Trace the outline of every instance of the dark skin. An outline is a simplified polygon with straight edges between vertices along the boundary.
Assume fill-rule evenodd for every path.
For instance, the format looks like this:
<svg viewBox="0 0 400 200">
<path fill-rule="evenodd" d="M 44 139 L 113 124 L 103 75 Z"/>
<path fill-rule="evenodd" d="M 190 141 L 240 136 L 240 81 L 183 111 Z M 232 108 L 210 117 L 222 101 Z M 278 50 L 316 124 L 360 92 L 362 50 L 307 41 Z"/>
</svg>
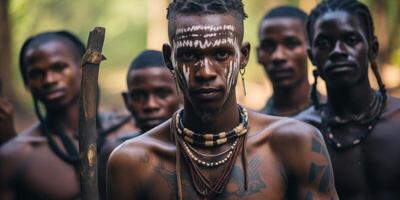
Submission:
<svg viewBox="0 0 400 200">
<path fill-rule="evenodd" d="M 14 125 L 14 109 L 12 105 L 7 98 L 3 97 L 0 93 L 0 131 L 1 129 L 0 136 L 0 145 L 4 144 L 6 142 L 16 136 L 16 131 Z"/>
<path fill-rule="evenodd" d="M 293 199 L 337 199 L 331 172 L 330 162 L 322 139 L 316 130 L 310 126 L 295 120 L 266 116 L 249 111 L 249 130 L 246 143 L 247 159 L 249 170 L 249 187 L 248 191 L 243 191 L 243 170 L 240 157 L 237 158 L 226 189 L 219 199 L 282 199 L 286 197 Z M 177 48 L 165 44 L 163 48 L 164 57 L 169 68 L 177 73 L 182 73 L 185 69 L 189 70 L 186 84 L 179 82 L 184 98 L 184 108 L 185 112 L 183 122 L 185 126 L 199 133 L 214 133 L 230 130 L 239 124 L 239 117 L 234 87 L 229 87 L 226 69 L 234 58 L 239 55 L 238 63 L 240 68 L 244 68 L 247 63 L 250 50 L 250 44 L 241 42 L 243 34 L 242 25 L 237 18 L 229 14 L 210 14 L 206 15 L 192 15 L 178 16 L 170 21 L 170 33 L 178 29 L 200 25 L 209 26 L 232 25 L 236 27 L 231 37 L 239 38 L 238 49 L 231 45 L 213 46 L 203 48 L 193 47 Z M 176 148 L 175 143 L 171 138 L 170 126 L 171 120 L 136 138 L 125 143 L 113 152 L 108 162 L 108 198 L 113 199 L 177 199 L 176 170 Z M 183 199 L 201 199 L 193 187 L 185 159 L 181 165 L 183 192 Z M 229 142 L 220 146 L 209 148 L 198 148 L 198 150 L 208 154 L 215 154 L 222 151 L 233 143 Z M 218 167 L 210 169 L 204 169 L 204 174 L 211 179 L 219 177 L 224 167 Z M 195 33 L 203 36 L 209 33 L 201 29 Z M 170 35 L 170 42 L 176 41 L 175 35 Z M 210 62 L 197 62 L 204 59 Z M 205 87 L 217 89 L 200 89 Z M 233 86 L 237 83 L 235 79 Z"/>
<path fill-rule="evenodd" d="M 139 133 L 125 132 L 125 134 L 121 136 L 125 137 L 129 136 L 133 138 L 155 127 L 169 119 L 179 107 L 181 103 L 180 99 L 177 93 L 173 77 L 166 66 L 155 66 L 146 68 L 133 70 L 129 72 L 127 81 L 128 85 L 128 92 L 124 92 L 122 95 L 127 108 L 131 113 L 136 122 L 136 124 L 140 129 Z M 108 159 L 112 151 L 125 140 L 118 136 L 117 138 L 106 143 L 100 155 L 99 162 L 99 167 L 100 192 L 105 198 L 106 184 L 106 168 Z"/>
<path fill-rule="evenodd" d="M 309 93 L 310 89 L 310 85 L 308 81 L 307 62 L 307 39 L 304 22 L 299 19 L 288 17 L 278 17 L 276 18 L 266 19 L 261 23 L 259 33 L 259 45 L 257 48 L 257 57 L 258 61 L 263 67 L 273 86 L 273 96 L 271 97 L 274 103 L 273 109 L 279 116 L 289 116 L 297 113 L 302 108 L 307 107 L 310 103 Z"/>
<path fill-rule="evenodd" d="M 41 131 L 37 124 L 3 146 L 0 150 L 0 161 L 2 164 L 0 170 L 0 199 L 74 199 L 79 198 L 80 191 L 79 178 L 75 172 L 73 166 L 65 162 L 55 155 L 50 148 L 46 138 Z M 64 42 L 59 40 L 52 40 L 42 44 L 35 48 L 28 50 L 26 57 L 28 61 L 28 84 L 27 86 L 34 96 L 44 105 L 48 118 L 52 124 L 57 124 L 62 127 L 69 138 L 74 142 L 77 148 L 78 143 L 76 136 L 78 129 L 78 97 L 80 89 L 80 81 L 81 73 L 79 67 L 79 60 L 75 54 L 70 51 L 70 46 Z M 60 139 L 51 132 L 53 138 L 61 149 L 65 152 Z"/>
<path fill-rule="evenodd" d="M 321 16 L 317 21 L 314 27 L 314 35 L 310 52 L 313 63 L 318 69 L 326 84 L 328 95 L 328 109 L 337 116 L 348 114 L 355 114 L 367 111 L 371 98 L 371 89 L 367 73 L 369 64 L 368 55 L 374 60 L 378 53 L 378 43 L 375 36 L 369 46 L 366 31 L 366 25 L 359 21 L 359 17 L 343 11 L 335 11 Z M 400 177 L 399 169 L 400 165 L 400 160 L 398 156 L 400 137 L 398 133 L 400 126 L 400 100 L 389 96 L 386 108 L 369 137 L 360 144 L 344 151 L 338 151 L 328 146 L 329 153 L 331 157 L 335 176 L 336 188 L 341 199 L 363 200 L 376 199 L 400 199 L 399 191 L 400 185 L 398 181 Z M 365 131 L 367 127 L 356 123 L 350 123 L 337 128 L 332 127 L 332 132 L 338 140 L 347 143 L 357 139 L 359 135 Z M 311 109 L 301 115 L 321 127 L 319 113 Z"/>
</svg>

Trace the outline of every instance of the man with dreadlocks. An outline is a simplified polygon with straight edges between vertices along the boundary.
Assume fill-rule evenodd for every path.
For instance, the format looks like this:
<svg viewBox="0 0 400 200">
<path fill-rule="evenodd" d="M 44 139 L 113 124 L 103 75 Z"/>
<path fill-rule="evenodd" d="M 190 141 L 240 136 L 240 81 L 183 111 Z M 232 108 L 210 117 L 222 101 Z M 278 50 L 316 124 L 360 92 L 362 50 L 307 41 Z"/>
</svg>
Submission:
<svg viewBox="0 0 400 200">
<path fill-rule="evenodd" d="M 40 122 L 7 143 L 0 150 L 0 199 L 4 200 L 11 199 L 78 199 L 80 194 L 79 175 L 78 170 L 79 158 L 77 134 L 78 130 L 79 104 L 78 98 L 80 93 L 81 72 L 79 67 L 85 48 L 82 42 L 74 35 L 66 31 L 46 32 L 32 37 L 25 42 L 20 53 L 20 68 L 24 83 L 33 96 L 35 111 Z M 46 115 L 42 114 L 39 103 L 43 105 Z M 99 127 L 98 131 L 107 130 L 104 127 Z M 102 120 L 100 125 L 107 124 Z"/>
<path fill-rule="evenodd" d="M 378 41 L 374 33 L 373 21 L 368 7 L 356 0 L 329 0 L 322 2 L 312 10 L 307 27 L 310 40 L 310 57 L 313 63 L 317 68 L 314 74 L 319 75 L 325 80 L 328 97 L 327 104 L 320 104 L 317 97 L 313 91 L 314 108 L 308 110 L 301 114 L 307 120 L 320 128 L 328 145 L 328 149 L 331 157 L 335 176 L 335 181 L 340 199 L 383 199 L 387 200 L 400 199 L 399 169 L 400 165 L 399 155 L 400 151 L 400 101 L 392 97 L 387 97 L 385 88 L 380 77 L 375 59 L 377 58 L 379 48 Z M 369 64 L 378 81 L 380 92 L 375 91 L 371 88 L 368 76 L 368 68 Z M 315 91 L 316 81 L 313 88 Z"/>
<path fill-rule="evenodd" d="M 310 85 L 308 81 L 307 54 L 307 33 L 306 28 L 307 14 L 295 7 L 289 6 L 279 6 L 269 11 L 263 18 L 259 27 L 259 45 L 257 48 L 257 57 L 258 61 L 262 66 L 273 86 L 273 94 L 264 107 L 261 112 L 265 114 L 281 116 L 294 116 L 312 105 L 310 97 Z"/>
<path fill-rule="evenodd" d="M 240 70 L 244 70 L 249 58 L 250 45 L 243 42 L 243 22 L 245 15 L 242 0 L 175 0 L 169 5 L 167 17 L 170 43 L 163 46 L 164 59 L 175 78 L 184 98 L 184 108 L 176 112 L 170 120 L 142 135 L 123 143 L 112 153 L 108 163 L 108 195 L 109 199 L 243 199 L 337 199 L 330 162 L 321 134 L 311 126 L 293 119 L 268 116 L 249 111 L 237 104 L 235 90 L 236 81 Z"/>
</svg>

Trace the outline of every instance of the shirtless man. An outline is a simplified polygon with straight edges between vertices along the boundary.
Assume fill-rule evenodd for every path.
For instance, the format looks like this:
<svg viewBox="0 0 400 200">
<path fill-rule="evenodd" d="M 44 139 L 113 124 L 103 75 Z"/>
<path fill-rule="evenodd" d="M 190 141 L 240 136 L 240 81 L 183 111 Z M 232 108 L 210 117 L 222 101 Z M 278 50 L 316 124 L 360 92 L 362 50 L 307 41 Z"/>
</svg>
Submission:
<svg viewBox="0 0 400 200">
<path fill-rule="evenodd" d="M 337 199 L 330 162 L 322 138 L 315 128 L 293 119 L 267 116 L 252 111 L 248 111 L 237 104 L 235 92 L 236 79 L 240 69 L 245 69 L 250 51 L 250 44 L 242 43 L 243 35 L 243 22 L 245 15 L 242 0 L 211 0 L 207 1 L 187 0 L 176 0 L 169 5 L 168 12 L 170 45 L 163 45 L 163 54 L 167 65 L 175 77 L 184 97 L 184 108 L 176 113 L 170 120 L 142 135 L 124 143 L 111 154 L 108 165 L 108 195 L 109 199 L 243 199 Z"/>
<path fill-rule="evenodd" d="M 382 199 L 389 200 L 400 199 L 400 159 L 399 155 L 400 151 L 400 100 L 393 97 L 386 96 L 386 91 L 380 77 L 375 59 L 378 54 L 379 44 L 374 32 L 373 22 L 368 7 L 355 0 L 333 0 L 320 3 L 312 12 L 309 19 L 308 28 L 311 48 L 310 53 L 311 60 L 316 67 L 320 76 L 325 80 L 328 97 L 327 104 L 319 104 L 316 100 L 314 108 L 308 110 L 301 114 L 307 120 L 319 127 L 324 135 L 332 161 L 335 177 L 336 188 L 341 199 L 362 200 L 373 200 Z M 378 81 L 380 88 L 379 92 L 373 90 L 370 85 L 368 74 L 368 65 L 370 65 Z"/>
<path fill-rule="evenodd" d="M 170 118 L 179 107 L 181 105 L 181 101 L 177 93 L 177 89 L 173 77 L 166 66 L 161 51 L 147 50 L 144 51 L 132 61 L 127 74 L 127 85 L 128 91 L 122 94 L 126 107 L 131 113 L 132 117 L 131 122 L 135 121 L 140 130 L 134 133 L 130 132 L 121 133 L 119 137 L 106 143 L 101 152 L 99 160 L 99 188 L 100 196 L 105 198 L 106 190 L 106 167 L 109 155 L 116 147 L 128 139 L 133 138 L 157 126 Z"/>
<path fill-rule="evenodd" d="M 265 114 L 281 116 L 294 116 L 312 105 L 310 97 L 310 85 L 308 81 L 307 56 L 307 46 L 308 44 L 306 26 L 307 14 L 297 8 L 289 6 L 281 6 L 273 9 L 266 14 L 260 24 L 259 29 L 259 45 L 257 48 L 257 57 L 258 61 L 263 67 L 273 86 L 273 95 L 268 100 L 261 112 Z"/>
<path fill-rule="evenodd" d="M 22 47 L 20 54 L 20 68 L 24 83 L 33 96 L 35 109 L 40 123 L 34 125 L 30 128 L 5 144 L 0 149 L 0 199 L 4 200 L 13 199 L 77 199 L 80 195 L 80 187 L 77 169 L 79 164 L 77 140 L 79 109 L 79 101 L 81 74 L 79 66 L 86 47 L 77 37 L 65 31 L 42 33 L 27 40 Z M 42 112 L 39 106 L 39 102 L 43 105 L 46 115 Z M 100 125 L 106 124 L 102 122 Z"/>
</svg>

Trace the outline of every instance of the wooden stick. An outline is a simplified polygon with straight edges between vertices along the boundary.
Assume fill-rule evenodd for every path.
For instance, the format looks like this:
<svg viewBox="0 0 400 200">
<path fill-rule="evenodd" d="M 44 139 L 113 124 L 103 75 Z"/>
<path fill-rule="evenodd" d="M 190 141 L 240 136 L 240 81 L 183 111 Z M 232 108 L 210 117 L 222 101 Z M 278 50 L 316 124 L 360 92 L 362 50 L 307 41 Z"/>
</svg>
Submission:
<svg viewBox="0 0 400 200">
<path fill-rule="evenodd" d="M 79 113 L 79 142 L 81 161 L 80 175 L 81 189 L 81 196 L 82 200 L 99 200 L 98 190 L 97 167 L 97 149 L 96 145 L 97 135 L 96 125 L 97 107 L 98 79 L 99 65 L 105 57 L 101 54 L 105 36 L 105 29 L 101 27 L 96 27 L 89 35 L 86 52 L 82 59 L 82 74 Z"/>
</svg>

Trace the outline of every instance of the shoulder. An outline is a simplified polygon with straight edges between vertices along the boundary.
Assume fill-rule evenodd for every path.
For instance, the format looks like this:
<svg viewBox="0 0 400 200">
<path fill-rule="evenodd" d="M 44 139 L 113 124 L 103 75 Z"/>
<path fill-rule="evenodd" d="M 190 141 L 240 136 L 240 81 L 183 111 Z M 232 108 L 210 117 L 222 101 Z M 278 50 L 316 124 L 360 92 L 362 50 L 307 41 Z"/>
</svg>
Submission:
<svg viewBox="0 0 400 200">
<path fill-rule="evenodd" d="M 8 177 L 14 176 L 17 170 L 19 170 L 24 161 L 28 158 L 35 149 L 37 147 L 47 143 L 46 138 L 40 135 L 39 126 L 35 125 L 23 132 L 6 143 L 0 147 L 0 161 L 1 165 L 0 169 L 1 173 L 1 176 L 6 176 L 2 173 L 6 172 Z"/>
<path fill-rule="evenodd" d="M 318 110 L 316 110 L 315 106 L 311 106 L 305 110 L 294 116 L 292 117 L 296 119 L 310 124 L 316 126 L 320 124 L 321 124 L 321 118 L 320 114 Z"/>
<path fill-rule="evenodd" d="M 387 100 L 386 107 L 386 108 L 383 114 L 383 117 L 388 116 L 393 116 L 391 115 L 400 116 L 400 99 L 396 97 L 390 96 L 389 95 Z"/>
<path fill-rule="evenodd" d="M 289 155 L 295 152 L 299 153 L 303 150 L 309 149 L 311 145 L 313 138 L 323 141 L 321 133 L 313 126 L 311 125 L 293 118 L 284 117 L 270 116 L 255 113 L 251 113 L 249 116 L 253 119 L 253 124 L 256 123 L 259 130 L 257 134 L 257 138 L 264 141 L 268 141 L 272 149 L 281 156 Z"/>
<path fill-rule="evenodd" d="M 112 167 L 121 168 L 130 168 L 130 170 L 136 170 L 140 169 L 139 173 L 149 170 L 148 166 L 152 165 L 161 158 L 159 155 L 161 153 L 171 153 L 175 151 L 175 145 L 169 136 L 169 126 L 170 122 L 169 120 L 151 130 L 137 137 L 135 137 L 124 142 L 115 149 L 111 154 L 109 160 L 109 165 L 111 171 Z"/>
</svg>

